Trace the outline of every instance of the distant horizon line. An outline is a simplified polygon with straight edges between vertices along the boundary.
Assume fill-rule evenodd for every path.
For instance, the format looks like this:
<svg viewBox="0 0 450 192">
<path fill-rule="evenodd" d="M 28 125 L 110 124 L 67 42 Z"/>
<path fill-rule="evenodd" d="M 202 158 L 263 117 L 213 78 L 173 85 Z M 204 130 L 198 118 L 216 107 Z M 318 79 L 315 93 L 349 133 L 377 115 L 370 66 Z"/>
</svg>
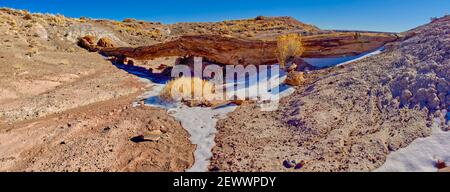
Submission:
<svg viewBox="0 0 450 192">
<path fill-rule="evenodd" d="M 114 21 L 123 22 L 124 19 L 135 19 L 136 21 L 140 21 L 158 23 L 165 25 L 171 25 L 179 23 L 216 23 L 218 22 L 229 21 L 246 20 L 253 19 L 260 16 L 271 18 L 280 18 L 287 17 L 292 18 L 300 22 L 305 24 L 310 25 L 317 27 L 321 30 L 327 31 L 358 32 L 364 32 L 387 33 L 391 33 L 396 34 L 408 31 L 421 26 L 428 23 L 424 23 L 407 30 L 403 31 L 386 31 L 374 30 L 354 29 L 332 28 L 324 28 L 319 26 L 315 24 L 306 23 L 293 16 L 282 15 L 278 16 L 271 16 L 259 15 L 252 17 L 245 17 L 232 19 L 228 19 L 208 21 L 185 21 L 169 22 L 159 21 L 142 18 L 141 19 L 130 17 L 125 17 L 120 19 L 118 18 L 95 18 L 87 16 L 80 16 L 78 17 L 65 15 L 60 13 L 38 12 L 32 12 L 26 9 L 19 9 L 8 7 L 0 7 L 0 9 L 9 9 L 19 11 L 26 11 L 31 14 L 40 14 L 57 15 L 61 15 L 67 18 L 76 19 L 83 17 L 93 20 L 107 20 Z M 434 18 L 442 18 L 450 15 L 450 14 L 445 14 L 441 16 L 437 16 Z"/>
</svg>

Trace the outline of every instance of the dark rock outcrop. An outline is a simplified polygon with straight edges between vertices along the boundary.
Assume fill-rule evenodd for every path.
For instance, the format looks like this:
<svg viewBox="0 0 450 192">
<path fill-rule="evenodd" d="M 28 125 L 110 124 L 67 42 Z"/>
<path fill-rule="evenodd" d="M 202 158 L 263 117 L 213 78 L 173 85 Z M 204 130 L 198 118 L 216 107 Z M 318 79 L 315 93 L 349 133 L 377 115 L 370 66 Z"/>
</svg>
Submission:
<svg viewBox="0 0 450 192">
<path fill-rule="evenodd" d="M 193 35 L 189 36 L 183 36 L 175 40 L 163 43 L 153 45 L 134 48 L 130 47 L 110 48 L 101 49 L 100 53 L 105 56 L 126 57 L 142 60 L 147 60 L 160 57 L 175 56 L 195 56 L 202 57 L 206 60 L 219 64 L 236 65 L 240 64 L 245 65 L 253 64 L 257 65 L 264 64 L 272 64 L 277 63 L 276 54 L 276 41 L 250 40 L 214 35 Z M 302 57 L 332 57 L 356 55 L 374 49 L 397 39 L 397 36 L 378 33 L 362 33 L 357 36 L 353 33 L 334 33 L 322 35 L 308 36 L 303 38 L 303 43 L 306 47 L 306 50 Z M 92 49 L 92 46 L 87 48 Z"/>
</svg>

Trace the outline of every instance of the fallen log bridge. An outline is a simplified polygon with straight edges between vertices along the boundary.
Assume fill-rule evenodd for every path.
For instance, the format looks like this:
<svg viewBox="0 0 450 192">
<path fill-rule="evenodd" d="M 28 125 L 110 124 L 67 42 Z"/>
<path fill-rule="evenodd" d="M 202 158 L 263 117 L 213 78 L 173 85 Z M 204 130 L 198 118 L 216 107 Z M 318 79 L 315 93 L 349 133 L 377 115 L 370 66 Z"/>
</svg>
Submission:
<svg viewBox="0 0 450 192">
<path fill-rule="evenodd" d="M 188 36 L 181 36 L 175 40 L 148 46 L 136 47 L 100 48 L 96 51 L 105 56 L 123 57 L 132 58 L 138 60 L 148 60 L 160 57 L 175 56 L 195 56 L 202 57 L 206 60 L 216 63 L 230 65 L 249 65 L 272 64 L 277 63 L 276 51 L 277 45 L 277 41 L 252 40 L 240 39 L 215 35 L 192 35 Z M 302 37 L 302 41 L 306 49 L 302 57 L 307 58 L 325 58 L 347 56 L 352 56 L 378 48 L 389 42 L 395 41 L 397 37 L 396 35 L 381 33 L 351 33 L 335 33 Z"/>
</svg>

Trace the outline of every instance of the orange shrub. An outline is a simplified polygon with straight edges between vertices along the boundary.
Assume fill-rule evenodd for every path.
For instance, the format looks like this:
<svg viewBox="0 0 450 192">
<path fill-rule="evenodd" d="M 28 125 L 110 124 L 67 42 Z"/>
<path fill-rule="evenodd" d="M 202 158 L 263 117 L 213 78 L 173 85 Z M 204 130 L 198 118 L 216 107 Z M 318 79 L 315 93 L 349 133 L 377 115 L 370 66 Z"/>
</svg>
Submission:
<svg viewBox="0 0 450 192">
<path fill-rule="evenodd" d="M 287 35 L 282 35 L 277 38 L 277 47 L 276 54 L 281 68 L 285 68 L 286 62 L 289 58 L 298 57 L 302 55 L 305 50 L 304 46 L 303 45 L 301 35 L 297 34 L 285 34 Z"/>
</svg>

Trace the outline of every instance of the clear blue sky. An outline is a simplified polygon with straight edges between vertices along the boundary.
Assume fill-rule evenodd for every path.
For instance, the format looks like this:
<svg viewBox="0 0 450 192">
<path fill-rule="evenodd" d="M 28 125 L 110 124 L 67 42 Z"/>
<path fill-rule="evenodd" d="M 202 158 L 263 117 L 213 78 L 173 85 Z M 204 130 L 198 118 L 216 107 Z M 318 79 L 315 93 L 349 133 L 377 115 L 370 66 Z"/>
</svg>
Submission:
<svg viewBox="0 0 450 192">
<path fill-rule="evenodd" d="M 104 18 L 120 20 L 124 18 L 133 18 L 151 21 L 159 21 L 165 23 L 201 21 L 218 21 L 232 19 L 251 18 L 259 15 L 270 16 L 291 16 L 303 22 L 315 25 L 324 29 L 341 29 L 387 31 L 398 32 L 407 30 L 428 22 L 430 18 L 450 14 L 450 0 L 246 0 L 228 0 L 224 1 L 204 0 L 160 0 L 156 1 L 142 0 L 54 0 L 0 0 L 0 7 L 9 7 L 19 9 L 26 9 L 32 12 L 51 13 L 59 13 L 71 17 L 77 17 L 84 16 L 92 18 Z"/>
</svg>

